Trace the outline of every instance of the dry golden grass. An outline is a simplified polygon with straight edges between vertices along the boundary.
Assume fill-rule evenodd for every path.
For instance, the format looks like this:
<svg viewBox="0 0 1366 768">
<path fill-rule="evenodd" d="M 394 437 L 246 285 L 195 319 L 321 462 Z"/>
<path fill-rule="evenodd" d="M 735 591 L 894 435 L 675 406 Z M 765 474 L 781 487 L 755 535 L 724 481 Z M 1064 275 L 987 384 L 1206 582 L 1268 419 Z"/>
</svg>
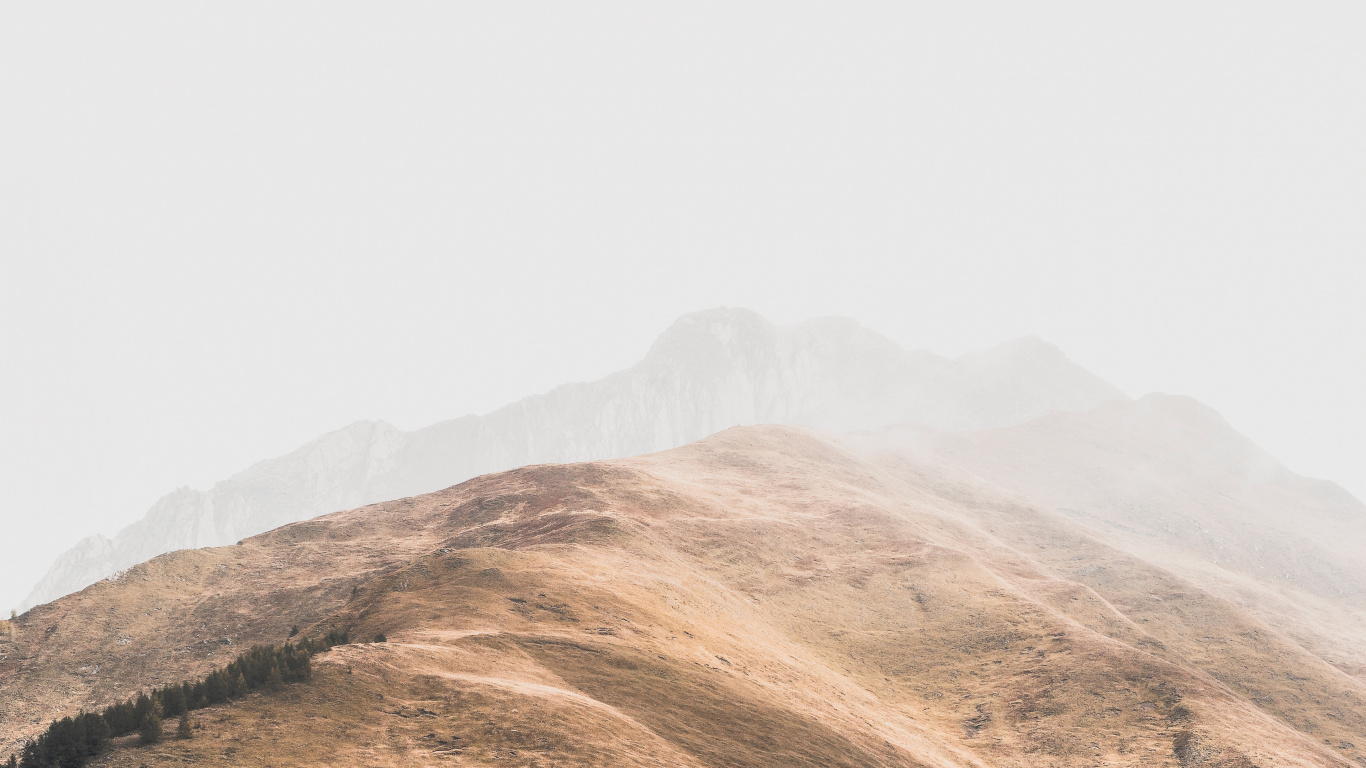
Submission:
<svg viewBox="0 0 1366 768">
<path fill-rule="evenodd" d="M 343 646 L 315 659 L 315 680 L 199 713 L 195 739 L 111 750 L 99 765 L 900 766 L 1343 766 L 1366 762 L 1366 715 L 1361 682 L 1303 649 L 1286 631 L 1188 578 L 1133 555 L 1069 517 L 997 488 L 951 464 L 891 441 L 834 438 L 786 427 L 733 429 L 683 449 L 629 460 L 523 469 L 477 479 L 454 488 L 288 526 L 232 547 L 171 554 L 20 618 L 10 661 L 0 663 L 0 753 L 40 730 L 52 717 L 126 696 L 141 686 L 202 674 L 253 642 L 280 642 L 294 623 L 310 635 L 345 626 L 358 641 L 384 632 L 389 642 Z"/>
</svg>

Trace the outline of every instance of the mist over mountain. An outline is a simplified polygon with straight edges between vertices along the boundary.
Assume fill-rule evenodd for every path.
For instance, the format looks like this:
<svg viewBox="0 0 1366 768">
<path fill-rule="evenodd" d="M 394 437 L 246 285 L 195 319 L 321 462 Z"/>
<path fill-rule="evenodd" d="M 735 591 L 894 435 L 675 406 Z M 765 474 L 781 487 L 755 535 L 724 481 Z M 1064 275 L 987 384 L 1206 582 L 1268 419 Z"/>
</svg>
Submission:
<svg viewBox="0 0 1366 768">
<path fill-rule="evenodd" d="M 407 433 L 383 422 L 363 421 L 323 436 L 282 457 L 262 461 L 204 491 L 182 487 L 157 501 L 143 518 L 112 537 L 89 536 L 60 557 L 23 602 L 23 610 L 53 600 L 159 554 L 179 549 L 223 545 L 293 522 L 360 505 L 434 491 L 485 473 L 531 464 L 584 461 L 636 455 L 678 447 L 732 426 L 768 423 L 804 426 L 834 432 L 875 429 L 909 421 L 945 430 L 982 429 L 1015 425 L 1055 411 L 1084 411 L 1106 401 L 1127 399 L 1125 394 L 1068 360 L 1058 348 L 1030 336 L 951 360 L 925 351 L 908 351 L 848 318 L 820 318 L 780 327 L 745 309 L 719 308 L 685 315 L 664 331 L 640 363 L 594 382 L 567 384 L 483 416 L 469 415 Z"/>
<path fill-rule="evenodd" d="M 1366 509 L 1366 505 L 1335 483 L 1296 475 L 1231 426 L 1214 410 L 1188 397 L 1152 393 L 1136 400 L 1106 403 L 1086 413 L 1054 413 L 1018 426 L 996 430 L 937 434 L 925 439 L 937 454 L 999 486 L 1008 487 L 1069 517 L 1097 538 L 1193 582 L 1287 633 L 1297 643 L 1347 674 L 1366 681 Z M 892 429 L 895 434 L 921 430 Z"/>
<path fill-rule="evenodd" d="M 1186 398 L 1151 396 L 990 430 L 944 432 L 919 425 L 843 435 L 775 424 L 733 428 L 671 451 L 601 462 L 531 466 L 477 478 L 451 488 L 293 523 L 234 545 L 169 553 L 22 615 L 0 639 L 0 754 L 18 749 L 50 720 L 220 668 L 241 647 L 343 630 L 354 640 L 318 658 L 311 680 L 282 690 L 259 690 L 201 710 L 195 737 L 157 745 L 113 744 L 90 767 L 202 765 L 436 766 L 445 764 L 724 768 L 988 768 L 1153 768 L 1355 768 L 1366 763 L 1366 641 L 1356 585 L 1365 579 L 1361 504 L 1330 484 L 1298 477 L 1277 464 L 1208 409 Z"/>
<path fill-rule="evenodd" d="M 243 646 L 343 632 L 351 639 L 319 658 L 311 681 L 207 703 L 197 737 L 159 746 L 117 741 L 89 765 L 300 764 L 388 766 L 435 765 L 454 758 L 519 766 L 908 767 L 1354 768 L 1366 757 L 1366 506 L 1334 483 L 1296 475 L 1203 403 L 1163 393 L 1130 399 L 1034 338 L 951 359 L 903 349 L 849 320 L 826 318 L 778 327 L 745 310 L 709 310 L 680 318 L 632 369 L 412 432 L 362 421 L 200 492 L 182 488 L 113 540 L 89 540 L 69 571 L 97 583 L 35 607 L 0 628 L 0 753 L 19 749 L 53 720 L 217 669 Z"/>
</svg>

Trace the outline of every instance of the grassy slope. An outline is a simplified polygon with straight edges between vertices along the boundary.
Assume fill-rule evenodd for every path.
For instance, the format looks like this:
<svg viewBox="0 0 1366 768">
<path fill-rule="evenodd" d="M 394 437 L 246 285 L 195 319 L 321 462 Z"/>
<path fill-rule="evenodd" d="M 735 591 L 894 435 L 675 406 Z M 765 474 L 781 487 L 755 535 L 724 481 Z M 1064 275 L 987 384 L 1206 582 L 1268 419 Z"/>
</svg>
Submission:
<svg viewBox="0 0 1366 768">
<path fill-rule="evenodd" d="M 384 631 L 390 642 L 338 648 L 317 660 L 315 681 L 201 713 L 195 740 L 113 751 L 102 764 L 343 765 L 1059 766 L 1126 765 L 1348 765 L 1359 751 L 1337 747 L 1364 734 L 1361 686 L 1238 607 L 1098 540 L 1068 518 L 1010 496 L 948 465 L 889 450 L 858 458 L 841 441 L 790 428 L 735 429 L 687 448 L 633 460 L 522 470 L 481 478 L 449 490 L 287 526 L 234 547 L 171 554 L 25 616 L 18 624 L 19 663 L 0 664 L 0 741 L 29 735 L 58 712 L 128 694 L 131 686 L 199 674 L 251 642 L 281 639 L 292 623 L 316 632 L 337 623 L 359 638 Z"/>
</svg>

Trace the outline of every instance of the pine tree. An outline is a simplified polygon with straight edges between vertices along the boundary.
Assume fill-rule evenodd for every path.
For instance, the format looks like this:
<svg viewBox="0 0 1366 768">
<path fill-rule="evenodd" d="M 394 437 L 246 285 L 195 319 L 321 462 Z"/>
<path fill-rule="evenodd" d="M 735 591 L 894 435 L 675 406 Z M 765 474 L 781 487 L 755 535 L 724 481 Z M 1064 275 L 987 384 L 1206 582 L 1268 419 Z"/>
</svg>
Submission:
<svg viewBox="0 0 1366 768">
<path fill-rule="evenodd" d="M 108 724 L 99 713 L 82 713 L 77 719 L 81 722 L 85 736 L 84 755 L 90 757 L 98 754 L 106 747 L 111 736 L 111 730 Z"/>
<path fill-rule="evenodd" d="M 276 664 L 272 663 L 269 672 L 266 682 L 267 686 L 272 690 L 278 690 L 285 684 L 279 668 Z"/>
<path fill-rule="evenodd" d="M 161 742 L 164 738 L 164 734 L 161 719 L 156 713 L 153 713 L 144 719 L 142 725 L 139 730 L 140 740 L 142 744 L 153 744 Z"/>
<path fill-rule="evenodd" d="M 177 739 L 186 740 L 193 738 L 193 732 L 191 722 L 187 711 L 183 711 L 180 716 L 176 734 Z"/>
<path fill-rule="evenodd" d="M 133 705 L 127 702 L 123 702 L 108 707 L 104 710 L 103 719 L 109 727 L 111 736 L 124 736 L 136 730 L 137 724 Z"/>
<path fill-rule="evenodd" d="M 162 703 L 162 717 L 176 717 L 187 710 L 187 703 L 181 685 L 170 685 L 162 690 L 159 697 Z"/>
<path fill-rule="evenodd" d="M 137 698 L 134 704 L 134 722 L 135 728 L 141 729 L 147 720 L 156 718 L 157 714 L 157 707 L 150 697 L 144 693 Z"/>
<path fill-rule="evenodd" d="M 222 703 L 228 699 L 229 694 L 227 681 L 225 679 L 226 676 L 220 670 L 207 676 L 204 681 L 204 693 L 206 698 L 210 705 Z"/>
</svg>

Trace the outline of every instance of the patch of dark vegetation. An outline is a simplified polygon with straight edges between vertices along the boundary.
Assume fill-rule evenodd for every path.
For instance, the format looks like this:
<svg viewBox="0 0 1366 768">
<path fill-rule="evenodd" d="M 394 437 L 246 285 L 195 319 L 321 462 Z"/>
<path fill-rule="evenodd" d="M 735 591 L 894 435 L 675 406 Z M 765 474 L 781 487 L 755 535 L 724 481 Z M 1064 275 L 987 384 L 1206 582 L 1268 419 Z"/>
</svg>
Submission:
<svg viewBox="0 0 1366 768">
<path fill-rule="evenodd" d="M 536 609 L 550 613 L 555 616 L 558 620 L 574 622 L 579 621 L 567 603 L 547 604 L 538 602 L 533 605 Z"/>
<path fill-rule="evenodd" d="M 305 639 L 297 643 L 255 646 L 224 667 L 197 681 L 165 686 L 124 702 L 112 705 L 99 712 L 85 712 L 53 722 L 42 735 L 26 743 L 19 758 L 11 756 L 10 765 L 14 768 L 80 768 L 108 748 L 112 739 L 137 733 L 142 744 L 153 744 L 164 740 L 163 718 L 178 717 L 177 738 L 191 738 L 192 732 L 187 713 L 241 697 L 256 689 L 278 689 L 286 684 L 308 680 L 311 676 L 311 656 L 350 642 L 346 632 L 333 630 L 321 639 Z"/>
<path fill-rule="evenodd" d="M 628 471 L 591 464 L 535 465 L 475 479 L 461 486 L 477 496 L 454 508 L 448 515 L 448 521 L 455 526 L 487 523 L 502 517 L 534 516 L 556 508 L 593 506 L 599 498 L 595 490 L 621 484 L 622 479 L 631 475 Z"/>
<path fill-rule="evenodd" d="M 986 711 L 985 705 L 980 704 L 976 707 L 978 715 L 964 721 L 963 726 L 966 738 L 975 738 L 981 731 L 989 726 L 993 720 L 990 712 Z"/>
<path fill-rule="evenodd" d="M 451 524 L 460 526 L 485 524 L 500 518 L 505 510 L 515 509 L 525 501 L 524 497 L 513 495 L 505 495 L 496 497 L 481 497 L 464 503 L 458 506 L 448 514 L 448 519 Z"/>
<path fill-rule="evenodd" d="M 494 567 L 481 569 L 471 580 L 476 585 L 488 588 L 493 588 L 505 585 L 509 582 L 501 569 Z"/>
<path fill-rule="evenodd" d="M 330 521 L 316 520 L 298 522 L 287 525 L 256 537 L 260 541 L 276 544 L 295 544 L 312 541 L 324 540 L 336 537 L 336 526 Z"/>
<path fill-rule="evenodd" d="M 1191 730 L 1181 730 L 1173 736 L 1173 752 L 1183 768 L 1192 768 L 1196 766 L 1208 766 L 1212 768 L 1258 768 L 1243 752 L 1230 747 L 1222 749 L 1210 744 Z"/>
<path fill-rule="evenodd" d="M 1173 753 L 1184 767 L 1203 762 L 1198 740 L 1193 732 L 1188 730 L 1182 730 L 1173 737 Z"/>
<path fill-rule="evenodd" d="M 557 511 L 535 516 L 525 516 L 512 521 L 502 521 L 478 526 L 445 541 L 442 546 L 453 549 L 489 548 L 518 549 L 537 546 L 573 544 L 603 544 L 618 540 L 630 534 L 618 520 L 608 515 L 592 512 Z"/>
</svg>

